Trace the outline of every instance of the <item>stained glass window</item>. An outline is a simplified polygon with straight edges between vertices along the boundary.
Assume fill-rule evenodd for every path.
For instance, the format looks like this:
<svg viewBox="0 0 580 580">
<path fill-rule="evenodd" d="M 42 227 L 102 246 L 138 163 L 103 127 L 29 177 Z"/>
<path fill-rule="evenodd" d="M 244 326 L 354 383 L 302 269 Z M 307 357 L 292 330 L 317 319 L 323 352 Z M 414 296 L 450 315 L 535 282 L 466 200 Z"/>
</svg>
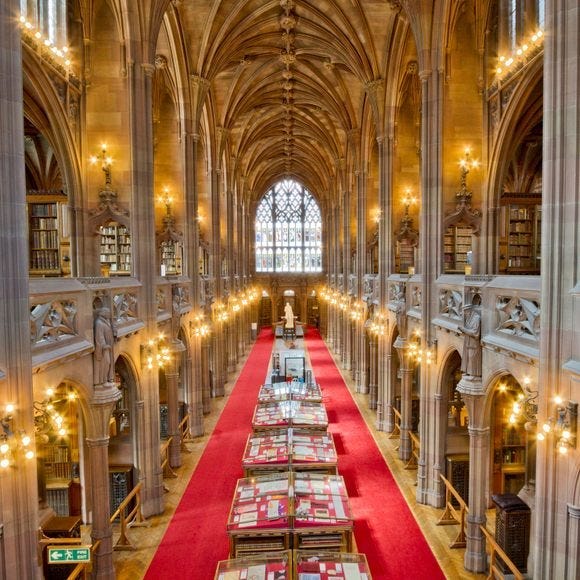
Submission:
<svg viewBox="0 0 580 580">
<path fill-rule="evenodd" d="M 322 268 L 322 232 L 321 213 L 318 204 L 309 191 L 293 180 L 285 180 L 278 183 L 264 195 L 257 208 L 255 224 L 256 272 L 320 272 Z"/>
</svg>

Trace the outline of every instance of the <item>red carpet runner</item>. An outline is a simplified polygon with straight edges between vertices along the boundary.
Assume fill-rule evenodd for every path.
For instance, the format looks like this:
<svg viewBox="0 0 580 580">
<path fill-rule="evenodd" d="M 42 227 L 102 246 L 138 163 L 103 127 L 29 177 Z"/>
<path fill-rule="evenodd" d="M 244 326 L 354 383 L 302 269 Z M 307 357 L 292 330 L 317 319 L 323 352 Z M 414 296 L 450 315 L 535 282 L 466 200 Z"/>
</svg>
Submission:
<svg viewBox="0 0 580 580">
<path fill-rule="evenodd" d="M 354 531 L 358 551 L 366 554 L 374 580 L 435 580 L 445 578 L 434 556 L 425 540 L 368 428 L 318 332 L 311 329 L 306 333 L 306 342 L 315 378 L 323 390 L 324 400 L 329 418 L 329 429 L 333 434 L 339 456 L 338 466 L 340 475 L 344 477 L 355 519 Z"/>
<path fill-rule="evenodd" d="M 241 463 L 247 437 L 251 430 L 251 423 L 259 389 L 265 378 L 273 346 L 273 332 L 264 330 L 260 334 L 226 404 L 172 519 L 145 576 L 149 580 L 213 580 L 218 560 L 228 559 L 229 548 L 226 524 L 237 480 L 243 475 Z"/>
</svg>

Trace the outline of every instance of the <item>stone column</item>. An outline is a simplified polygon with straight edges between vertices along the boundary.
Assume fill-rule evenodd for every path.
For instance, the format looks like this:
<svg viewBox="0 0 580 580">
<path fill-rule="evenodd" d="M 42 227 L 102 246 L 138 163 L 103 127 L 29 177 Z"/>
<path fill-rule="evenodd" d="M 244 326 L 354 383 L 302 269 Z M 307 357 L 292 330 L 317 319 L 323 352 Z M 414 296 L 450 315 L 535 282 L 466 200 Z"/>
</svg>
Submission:
<svg viewBox="0 0 580 580">
<path fill-rule="evenodd" d="M 93 543 L 100 539 L 100 545 L 94 557 L 93 572 L 93 578 L 104 578 L 108 579 L 114 577 L 112 534 L 112 526 L 110 522 L 110 502 L 108 462 L 109 424 L 111 414 L 117 402 L 121 396 L 121 392 L 114 383 L 106 383 L 100 386 L 95 386 L 93 398 L 89 401 L 90 415 L 90 421 L 87 421 L 87 434 L 86 441 L 88 448 L 88 461 L 90 472 L 90 485 L 88 489 L 92 506 L 91 536 Z"/>
<path fill-rule="evenodd" d="M 490 462 L 490 432 L 489 427 L 483 425 L 483 392 L 480 381 L 479 387 L 475 386 L 470 394 L 462 384 L 463 379 L 458 386 L 468 410 L 470 421 L 469 430 L 469 495 L 466 538 L 467 543 L 464 558 L 464 564 L 466 569 L 472 572 L 483 573 L 487 568 L 486 542 L 479 525 L 485 525 L 487 503 L 486 492 L 489 476 Z M 471 379 L 472 386 L 475 380 Z"/>
<path fill-rule="evenodd" d="M 3 303 L 3 314 L 0 318 L 0 409 L 4 410 L 7 403 L 16 404 L 12 428 L 25 430 L 29 435 L 33 436 L 33 422 L 32 403 L 33 399 L 31 363 L 27 228 L 23 226 L 27 215 L 24 146 L 21 37 L 16 17 L 21 5 L 15 0 L 0 3 L 0 114 L 0 220 L 2 236 L 2 250 L 0 254 L 0 293 Z M 0 513 L 3 552 L 0 556 L 3 560 L 7 578 L 33 578 L 39 575 L 36 554 L 38 519 L 38 494 L 34 460 L 27 462 L 20 456 L 16 467 L 5 470 L 0 475 L 2 494 Z"/>
<path fill-rule="evenodd" d="M 379 335 L 377 339 L 377 412 L 376 426 L 378 430 L 391 432 L 393 429 L 393 421 L 392 404 L 391 399 L 386 398 L 385 385 L 385 381 L 381 382 L 380 378 L 381 372 L 386 375 L 391 373 L 391 351 L 383 357 L 379 356 L 385 349 L 384 344 L 386 341 L 384 335 Z"/>
<path fill-rule="evenodd" d="M 377 336 L 370 333 L 368 338 L 369 342 L 370 375 L 369 378 L 369 408 L 373 410 L 377 409 L 378 405 L 377 378 Z"/>
<path fill-rule="evenodd" d="M 541 296 L 542 317 L 541 322 L 539 380 L 538 422 L 542 422 L 554 413 L 552 399 L 557 393 L 565 400 L 579 401 L 580 395 L 579 353 L 576 345 L 580 344 L 580 328 L 579 319 L 580 293 L 578 278 L 580 253 L 578 249 L 580 204 L 578 193 L 580 148 L 579 98 L 580 76 L 580 12 L 577 0 L 552 0 L 545 3 L 545 18 L 543 128 L 543 150 Z M 535 556 L 533 578 L 571 578 L 578 577 L 565 570 L 566 563 L 577 554 L 577 545 L 571 552 L 567 530 L 569 518 L 578 514 L 567 511 L 567 501 L 578 505 L 578 467 L 580 459 L 580 444 L 563 456 L 555 452 L 548 439 L 537 446 L 537 464 L 535 528 L 532 550 Z M 573 480 L 576 486 L 575 495 L 571 488 Z"/>
<path fill-rule="evenodd" d="M 399 457 L 403 460 L 407 461 L 411 456 L 412 444 L 409 434 L 412 428 L 412 386 L 413 370 L 411 361 L 409 360 L 408 345 L 406 338 L 399 335 L 396 340 L 394 345 L 398 352 L 400 361 L 401 387 L 401 406 L 400 410 L 401 414 Z"/>
<path fill-rule="evenodd" d="M 186 215 L 193 217 L 186 221 L 185 236 L 188 244 L 187 261 L 187 274 L 191 281 L 191 302 L 193 306 L 194 312 L 200 312 L 201 279 L 199 273 L 199 235 L 197 173 L 197 164 L 199 133 L 190 131 L 185 133 L 183 154 L 185 173 L 184 185 L 185 189 L 185 203 Z M 190 431 L 193 436 L 203 435 L 203 399 L 202 386 L 205 382 L 202 376 L 200 340 L 193 339 L 189 341 L 189 349 L 186 363 L 190 371 L 186 374 L 188 381 L 186 388 L 188 392 L 190 424 Z"/>
<path fill-rule="evenodd" d="M 209 414 L 211 410 L 210 403 L 211 396 L 212 396 L 209 378 L 210 341 L 212 340 L 209 335 L 199 337 L 198 341 L 201 345 L 201 378 L 202 400 L 203 414 Z"/>
<path fill-rule="evenodd" d="M 179 427 L 178 385 L 179 377 L 179 368 L 178 359 L 185 350 L 183 343 L 179 339 L 175 339 L 170 343 L 170 347 L 171 358 L 165 369 L 165 374 L 167 394 L 168 416 L 168 433 L 172 440 L 169 449 L 169 464 L 172 468 L 181 466 L 181 435 Z"/>
<path fill-rule="evenodd" d="M 154 65 L 143 62 L 137 46 L 132 45 L 132 54 L 127 56 L 127 82 L 129 97 L 131 168 L 131 227 L 134 261 L 134 275 L 141 281 L 139 312 L 146 324 L 143 342 L 157 335 L 157 307 L 156 292 L 158 277 L 156 266 L 157 254 L 153 184 L 153 158 L 152 79 L 155 69 Z M 164 508 L 164 496 L 162 472 L 160 468 L 159 439 L 159 389 L 157 372 L 141 372 L 140 380 L 143 399 L 146 403 L 139 432 L 138 457 L 141 479 L 143 486 L 142 497 L 144 516 L 161 513 Z"/>
<path fill-rule="evenodd" d="M 428 491 L 431 497 L 430 505 L 441 508 L 445 506 L 446 489 L 440 477 L 442 475 L 446 476 L 445 454 L 447 425 L 446 421 L 447 415 L 447 409 L 443 405 L 444 395 L 440 392 L 434 393 L 434 411 L 436 419 L 436 425 L 434 441 L 432 443 L 432 447 L 435 451 L 435 461 L 433 465 L 433 489 Z"/>
<path fill-rule="evenodd" d="M 567 509 L 568 514 L 567 531 L 568 538 L 567 547 L 566 578 L 576 578 L 580 577 L 580 506 L 568 504 Z"/>
</svg>

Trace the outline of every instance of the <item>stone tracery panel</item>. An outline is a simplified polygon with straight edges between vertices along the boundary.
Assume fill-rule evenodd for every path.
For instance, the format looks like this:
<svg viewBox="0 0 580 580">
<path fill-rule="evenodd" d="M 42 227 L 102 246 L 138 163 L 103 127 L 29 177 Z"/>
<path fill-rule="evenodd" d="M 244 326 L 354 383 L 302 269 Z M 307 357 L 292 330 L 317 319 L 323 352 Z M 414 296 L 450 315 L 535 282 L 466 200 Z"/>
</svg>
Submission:
<svg viewBox="0 0 580 580">
<path fill-rule="evenodd" d="M 31 343 L 37 345 L 54 342 L 75 336 L 78 334 L 76 326 L 77 304 L 74 300 L 63 300 L 34 304 L 30 309 L 30 321 Z"/>
<path fill-rule="evenodd" d="M 497 326 L 495 331 L 508 335 L 521 337 L 536 341 L 539 341 L 540 331 L 540 317 L 541 311 L 539 302 L 518 297 L 504 296 L 497 296 L 496 301 Z"/>
</svg>

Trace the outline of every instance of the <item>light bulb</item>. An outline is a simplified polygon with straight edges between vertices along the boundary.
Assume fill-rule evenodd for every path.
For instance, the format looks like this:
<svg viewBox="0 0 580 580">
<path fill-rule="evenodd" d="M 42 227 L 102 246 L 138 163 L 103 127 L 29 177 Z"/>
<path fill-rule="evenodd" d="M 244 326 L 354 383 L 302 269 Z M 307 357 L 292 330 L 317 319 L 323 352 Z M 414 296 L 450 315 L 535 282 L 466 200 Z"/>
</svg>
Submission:
<svg viewBox="0 0 580 580">
<path fill-rule="evenodd" d="M 556 395 L 553 400 L 556 405 L 561 405 L 563 401 L 562 397 L 558 395 Z"/>
<path fill-rule="evenodd" d="M 9 465 L 9 460 L 6 458 L 2 458 L 4 459 L 0 460 L 0 467 L 3 468 L 7 468 Z"/>
<path fill-rule="evenodd" d="M 25 454 L 25 458 L 29 460 L 33 458 L 34 456 L 34 452 L 32 450 L 28 450 Z"/>
<path fill-rule="evenodd" d="M 15 405 L 11 403 L 7 403 L 9 404 L 6 404 L 6 413 L 9 414 L 13 413 L 15 410 Z"/>
<path fill-rule="evenodd" d="M 66 429 L 62 428 L 60 428 L 58 432 L 61 437 L 66 435 Z"/>
<path fill-rule="evenodd" d="M 31 440 L 30 436 L 29 436 L 25 434 L 22 438 L 22 445 L 26 447 L 27 446 L 30 444 Z"/>
<path fill-rule="evenodd" d="M 549 433 L 551 430 L 551 425 L 548 423 L 544 423 L 542 426 L 542 428 L 545 433 Z"/>
<path fill-rule="evenodd" d="M 537 439 L 541 441 L 543 441 L 545 440 L 545 436 L 544 433 L 540 432 L 538 433 L 537 434 Z"/>
<path fill-rule="evenodd" d="M 563 443 L 559 445 L 558 449 L 561 455 L 562 454 L 566 454 L 568 450 L 567 446 Z"/>
<path fill-rule="evenodd" d="M 5 442 L 0 445 L 0 453 L 4 454 L 8 453 L 9 449 L 9 445 Z"/>
<path fill-rule="evenodd" d="M 570 431 L 566 430 L 565 429 L 562 433 L 562 435 L 563 439 L 567 441 L 570 440 L 571 436 L 571 435 Z"/>
</svg>

